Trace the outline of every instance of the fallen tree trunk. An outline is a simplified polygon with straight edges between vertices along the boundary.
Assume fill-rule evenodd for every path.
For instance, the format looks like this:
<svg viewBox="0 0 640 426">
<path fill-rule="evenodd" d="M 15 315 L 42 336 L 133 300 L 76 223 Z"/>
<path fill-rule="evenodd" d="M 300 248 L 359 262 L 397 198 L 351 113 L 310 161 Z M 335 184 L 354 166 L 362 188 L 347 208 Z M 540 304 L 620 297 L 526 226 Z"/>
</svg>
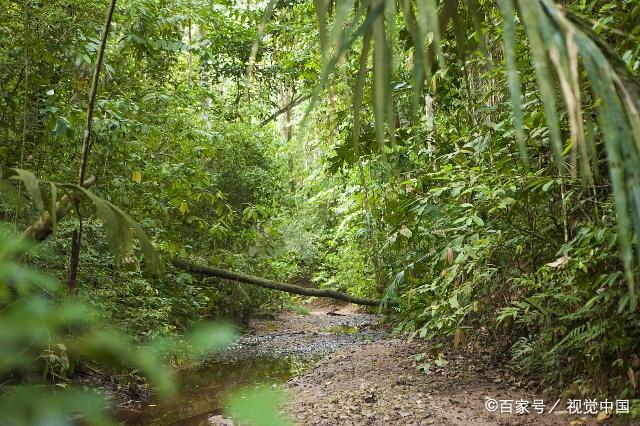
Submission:
<svg viewBox="0 0 640 426">
<path fill-rule="evenodd" d="M 335 299 L 355 304 L 369 306 L 379 306 L 384 303 L 379 300 L 358 297 L 343 293 L 333 289 L 308 288 L 295 285 L 282 283 L 258 277 L 251 276 L 227 270 L 195 264 L 180 260 L 174 260 L 173 264 L 180 268 L 192 273 L 221 278 L 243 283 L 300 295 Z M 21 234 L 22 239 L 27 239 L 37 243 L 41 242 L 50 236 L 53 230 L 53 221 L 49 212 L 45 212 Z M 67 194 L 57 202 L 55 212 L 56 222 L 65 216 L 85 197 L 79 190 Z M 93 185 L 96 180 L 95 176 L 83 182 L 83 187 L 87 188 Z M 393 301 L 387 301 L 386 306 L 397 306 Z"/>
<path fill-rule="evenodd" d="M 227 270 L 195 264 L 180 260 L 173 260 L 174 265 L 191 273 L 221 278 L 281 291 L 294 294 L 336 299 L 359 305 L 374 306 L 380 306 L 382 301 L 373 299 L 361 298 L 340 292 L 333 289 L 328 289 L 308 288 L 290 284 L 281 283 L 257 277 L 247 275 Z M 388 302 L 388 306 L 394 306 L 394 303 Z"/>
<path fill-rule="evenodd" d="M 30 240 L 36 243 L 40 243 L 50 236 L 53 230 L 53 221 L 50 212 L 45 212 L 21 234 L 21 238 L 25 240 Z M 79 191 L 73 191 L 64 196 L 56 203 L 55 212 L 56 222 L 65 217 L 85 196 Z M 82 183 L 84 188 L 88 188 L 96 182 L 96 177 L 93 176 Z"/>
</svg>

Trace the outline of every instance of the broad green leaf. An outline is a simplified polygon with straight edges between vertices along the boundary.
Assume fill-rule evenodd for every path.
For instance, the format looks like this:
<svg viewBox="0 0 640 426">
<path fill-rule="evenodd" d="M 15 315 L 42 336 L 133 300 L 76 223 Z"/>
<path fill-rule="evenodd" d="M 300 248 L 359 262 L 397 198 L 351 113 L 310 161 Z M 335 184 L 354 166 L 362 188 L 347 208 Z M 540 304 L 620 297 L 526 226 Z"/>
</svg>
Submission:
<svg viewBox="0 0 640 426">
<path fill-rule="evenodd" d="M 63 186 L 73 190 L 79 190 L 90 200 L 96 209 L 96 212 L 102 221 L 104 230 L 117 263 L 119 263 L 122 257 L 128 250 L 131 244 L 131 238 L 128 230 L 124 224 L 120 221 L 116 213 L 108 202 L 97 196 L 90 191 L 77 185 L 70 185 L 66 184 Z"/>
<path fill-rule="evenodd" d="M 359 143 L 361 128 L 361 111 L 364 83 L 368 72 L 367 68 L 367 64 L 369 56 L 371 32 L 366 32 L 363 37 L 363 45 L 359 60 L 359 65 L 353 97 L 353 141 L 356 160 L 358 160 L 360 156 L 360 141 Z"/>
<path fill-rule="evenodd" d="M 282 402 L 283 397 L 281 393 L 268 388 L 263 387 L 254 389 L 247 389 L 243 391 L 238 391 L 229 399 L 226 412 L 234 418 L 249 426 L 286 426 L 291 424 L 281 416 L 279 412 L 279 407 Z"/>
<path fill-rule="evenodd" d="M 389 108 L 388 102 L 390 77 L 389 70 L 389 63 L 390 59 L 388 42 L 386 36 L 384 15 L 380 14 L 374 23 L 373 28 L 373 49 L 374 65 L 373 69 L 374 81 L 374 114 L 375 118 L 374 122 L 377 141 L 384 157 L 385 131 L 385 127 L 388 120 L 388 114 L 393 113 Z M 384 6 L 384 0 L 379 0 L 380 4 Z"/>
<path fill-rule="evenodd" d="M 19 179 L 24 184 L 27 191 L 30 195 L 36 206 L 39 211 L 41 211 L 45 209 L 41 191 L 39 187 L 39 181 L 32 172 L 26 170 L 15 168 L 9 169 L 14 172 Z"/>
<path fill-rule="evenodd" d="M 549 20 L 542 9 L 542 7 L 538 1 L 519 0 L 520 10 L 519 19 L 524 23 L 531 51 L 537 81 L 539 85 L 544 108 L 546 121 L 549 131 L 551 144 L 559 169 L 561 169 L 563 144 L 562 143 L 555 99 L 556 95 L 553 86 L 553 82 L 551 74 L 549 70 L 549 63 L 545 47 L 549 41 L 549 33 L 553 30 L 554 26 Z"/>
<path fill-rule="evenodd" d="M 210 325 L 202 325 L 194 329 L 191 333 L 188 339 L 195 350 L 197 355 L 201 356 L 209 354 L 211 352 L 223 349 L 233 342 L 237 334 L 236 330 L 225 324 L 212 324 Z"/>
<path fill-rule="evenodd" d="M 113 205 L 109 204 L 112 209 L 114 210 L 121 220 L 121 222 L 125 227 L 130 227 L 134 232 L 139 242 L 144 255 L 145 256 L 146 266 L 149 271 L 153 273 L 161 273 L 161 261 L 156 252 L 147 235 L 140 224 L 127 215 L 124 211 Z"/>
</svg>

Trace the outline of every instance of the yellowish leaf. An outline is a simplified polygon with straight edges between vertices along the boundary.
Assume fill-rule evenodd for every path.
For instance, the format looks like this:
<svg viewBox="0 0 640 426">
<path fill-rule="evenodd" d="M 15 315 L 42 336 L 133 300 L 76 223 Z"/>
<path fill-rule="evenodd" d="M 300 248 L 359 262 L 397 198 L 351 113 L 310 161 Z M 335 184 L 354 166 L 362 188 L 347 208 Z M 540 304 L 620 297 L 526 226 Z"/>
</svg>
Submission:
<svg viewBox="0 0 640 426">
<path fill-rule="evenodd" d="M 132 176 L 132 180 L 138 183 L 141 183 L 142 177 L 141 171 L 137 170 L 133 172 Z"/>
<path fill-rule="evenodd" d="M 407 303 L 410 304 L 413 296 L 415 292 L 415 289 L 411 288 L 407 293 Z"/>
<path fill-rule="evenodd" d="M 605 412 L 607 411 L 600 411 L 597 416 L 596 422 L 597 421 L 598 423 L 602 423 L 608 419 L 611 415 L 612 414 Z"/>
<path fill-rule="evenodd" d="M 184 214 L 188 213 L 189 209 L 189 208 L 188 204 L 184 201 L 182 201 L 179 207 L 180 212 L 184 215 Z"/>
<path fill-rule="evenodd" d="M 459 328 L 455 330 L 454 335 L 454 348 L 458 349 L 458 345 L 463 347 L 467 345 L 466 335 L 462 329 Z"/>
<path fill-rule="evenodd" d="M 628 368 L 628 376 L 629 382 L 634 389 L 638 388 L 637 387 L 637 384 L 634 371 L 632 368 Z"/>
</svg>

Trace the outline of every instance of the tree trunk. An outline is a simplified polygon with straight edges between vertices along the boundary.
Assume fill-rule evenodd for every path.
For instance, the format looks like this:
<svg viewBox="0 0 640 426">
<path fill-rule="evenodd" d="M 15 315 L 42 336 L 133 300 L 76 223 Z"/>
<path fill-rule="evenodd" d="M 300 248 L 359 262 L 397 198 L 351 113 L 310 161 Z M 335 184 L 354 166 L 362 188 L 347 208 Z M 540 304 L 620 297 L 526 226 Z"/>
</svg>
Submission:
<svg viewBox="0 0 640 426">
<path fill-rule="evenodd" d="M 336 299 L 359 305 L 374 306 L 379 306 L 384 303 L 379 300 L 361 298 L 340 292 L 333 289 L 328 289 L 308 288 L 290 284 L 281 283 L 265 279 L 222 269 L 199 265 L 180 260 L 174 260 L 173 264 L 180 268 L 192 273 L 197 274 L 221 278 L 281 291 L 294 294 Z M 384 302 L 389 306 L 395 306 L 395 302 Z"/>
<path fill-rule="evenodd" d="M 391 307 L 398 306 L 395 302 L 356 297 L 333 289 L 326 289 L 308 288 L 290 284 L 281 283 L 258 277 L 251 276 L 222 269 L 199 265 L 180 260 L 174 260 L 173 265 L 192 273 L 231 280 L 241 283 L 249 284 L 299 295 L 329 298 L 340 300 L 355 304 L 369 306 L 378 306 L 385 305 Z M 46 212 L 22 233 L 22 238 L 38 243 L 43 241 L 51 235 L 53 228 L 53 222 L 49 213 Z M 81 201 L 84 196 L 79 192 L 73 192 L 64 196 L 56 205 L 56 219 L 60 220 L 73 209 L 76 204 Z M 92 177 L 82 185 L 88 187 L 94 184 L 96 179 Z"/>
<path fill-rule="evenodd" d="M 24 36 L 25 40 L 24 51 L 24 87 L 23 110 L 22 135 L 22 141 L 20 153 L 19 168 L 23 169 L 27 137 L 29 102 L 29 48 L 30 44 L 29 19 L 29 14 L 28 3 L 26 0 L 23 2 L 24 10 Z M 17 230 L 18 224 L 20 213 L 21 204 L 18 200 L 16 204 L 16 208 L 14 221 L 14 225 Z M 19 200 L 20 196 L 22 188 L 22 182 L 19 180 L 18 187 Z"/>
<path fill-rule="evenodd" d="M 82 150 L 78 180 L 78 185 L 82 185 L 84 181 L 87 166 L 90 147 L 90 141 L 92 133 L 92 123 L 97 92 L 100 77 L 100 73 L 112 20 L 117 0 L 111 0 L 105 21 L 96 61 L 89 98 L 85 127 L 83 138 Z M 72 242 L 70 260 L 70 268 L 68 284 L 69 293 L 73 295 L 77 293 L 77 275 L 82 235 L 82 217 L 79 217 L 79 227 L 72 233 Z"/>
</svg>

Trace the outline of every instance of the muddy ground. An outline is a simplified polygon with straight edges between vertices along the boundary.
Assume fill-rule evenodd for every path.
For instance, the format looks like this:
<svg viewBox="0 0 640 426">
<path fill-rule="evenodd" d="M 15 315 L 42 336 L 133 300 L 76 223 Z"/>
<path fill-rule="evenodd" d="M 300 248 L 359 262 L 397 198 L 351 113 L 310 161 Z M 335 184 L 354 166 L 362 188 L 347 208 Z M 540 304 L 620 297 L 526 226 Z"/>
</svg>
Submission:
<svg viewBox="0 0 640 426">
<path fill-rule="evenodd" d="M 550 410 L 557 400 L 535 389 L 535 384 L 525 380 L 495 359 L 495 348 L 488 347 L 489 336 L 481 332 L 467 337 L 466 342 L 457 348 L 450 342 L 436 350 L 437 344 L 418 340 L 409 341 L 405 336 L 392 336 L 388 326 L 381 324 L 382 317 L 361 312 L 355 306 L 316 301 L 309 305 L 310 316 L 286 312 L 273 317 L 252 320 L 248 331 L 229 349 L 196 369 L 180 373 L 183 384 L 182 392 L 168 404 L 142 400 L 128 405 L 120 417 L 124 424 L 141 425 L 233 425 L 232 421 L 224 417 L 224 398 L 228 393 L 256 382 L 285 389 L 290 398 L 281 408 L 282 414 L 296 425 L 581 425 L 614 424 L 614 418 L 568 415 L 565 400 Z M 528 414 L 515 414 L 517 400 L 528 401 Z M 500 407 L 490 406 L 495 401 L 512 400 L 503 404 L 503 410 L 511 408 L 513 413 L 501 413 Z M 532 404 L 539 399 L 544 400 L 544 413 L 538 414 Z M 497 409 L 490 412 L 485 406 Z"/>
<path fill-rule="evenodd" d="M 529 405 L 530 414 L 519 415 L 488 411 L 484 406 L 488 398 L 498 400 L 514 400 L 511 405 L 515 413 L 515 400 L 543 399 L 504 367 L 491 362 L 488 353 L 484 353 L 471 341 L 463 348 L 444 350 L 444 365 L 438 366 L 433 361 L 427 371 L 421 371 L 418 367 L 426 362 L 435 360 L 429 353 L 431 349 L 428 343 L 392 337 L 385 326 L 378 324 L 379 317 L 355 312 L 352 306 L 326 305 L 312 306 L 312 314 L 305 317 L 289 313 L 267 322 L 261 321 L 255 322 L 254 338 L 264 343 L 256 345 L 266 351 L 284 351 L 322 353 L 322 357 L 315 366 L 304 374 L 288 381 L 286 387 L 292 397 L 283 410 L 295 424 L 304 425 L 585 425 L 600 424 L 595 416 L 567 416 L 565 402 L 558 404 L 553 413 L 538 414 Z M 359 330 L 353 334 L 326 332 L 340 325 L 355 325 Z M 416 361 L 416 354 L 427 353 L 425 360 Z M 556 400 L 545 401 L 548 412 Z"/>
</svg>

